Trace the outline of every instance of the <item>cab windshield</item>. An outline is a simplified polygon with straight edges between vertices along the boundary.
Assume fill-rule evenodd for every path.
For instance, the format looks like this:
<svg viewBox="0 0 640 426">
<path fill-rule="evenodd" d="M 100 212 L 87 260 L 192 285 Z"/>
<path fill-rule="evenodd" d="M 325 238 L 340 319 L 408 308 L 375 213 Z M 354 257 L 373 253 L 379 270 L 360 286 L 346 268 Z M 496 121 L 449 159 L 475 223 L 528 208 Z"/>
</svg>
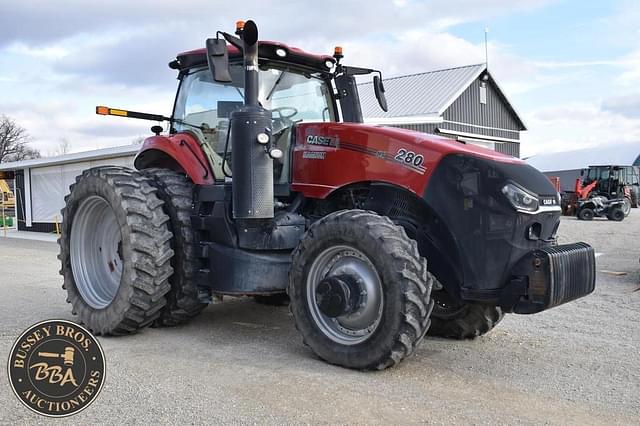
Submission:
<svg viewBox="0 0 640 426">
<path fill-rule="evenodd" d="M 230 70 L 233 81 L 227 85 L 213 81 L 210 71 L 206 68 L 196 69 L 183 77 L 176 101 L 174 112 L 174 129 L 178 131 L 188 130 L 196 133 L 213 151 L 214 172 L 218 178 L 222 176 L 222 163 L 229 126 L 229 113 L 243 106 L 244 92 L 244 77 L 242 64 L 231 64 Z M 259 101 L 262 107 L 272 112 L 272 125 L 273 143 L 285 153 L 281 167 L 289 165 L 283 163 L 288 160 L 288 153 L 293 125 L 300 122 L 314 122 L 335 121 L 335 114 L 329 84 L 318 75 L 304 74 L 287 69 L 270 68 L 266 69 L 261 68 L 259 78 Z M 228 176 L 230 163 L 228 157 L 225 167 Z M 227 149 L 227 156 L 231 153 L 230 145 Z"/>
</svg>

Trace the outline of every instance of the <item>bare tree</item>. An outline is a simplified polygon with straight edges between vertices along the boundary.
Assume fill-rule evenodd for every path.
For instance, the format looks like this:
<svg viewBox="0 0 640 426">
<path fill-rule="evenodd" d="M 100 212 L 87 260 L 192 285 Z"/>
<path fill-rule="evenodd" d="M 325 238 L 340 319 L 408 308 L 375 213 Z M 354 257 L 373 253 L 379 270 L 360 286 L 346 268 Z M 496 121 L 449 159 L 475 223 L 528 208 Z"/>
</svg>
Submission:
<svg viewBox="0 0 640 426">
<path fill-rule="evenodd" d="M 40 158 L 40 152 L 28 146 L 30 138 L 26 130 L 20 126 L 11 118 L 4 115 L 0 115 L 0 162 L 17 161 L 35 158 Z"/>
<path fill-rule="evenodd" d="M 71 148 L 71 144 L 67 138 L 68 137 L 63 137 L 59 140 L 58 144 L 54 150 L 52 151 L 47 150 L 47 151 L 45 156 L 48 157 L 59 156 L 63 155 L 68 154 Z"/>
<path fill-rule="evenodd" d="M 69 140 L 65 137 L 64 137 L 60 139 L 60 140 L 56 151 L 57 155 L 63 155 L 68 154 L 71 148 L 71 145 Z"/>
<path fill-rule="evenodd" d="M 138 136 L 132 140 L 132 145 L 141 145 L 144 141 L 147 138 L 143 136 Z"/>
</svg>

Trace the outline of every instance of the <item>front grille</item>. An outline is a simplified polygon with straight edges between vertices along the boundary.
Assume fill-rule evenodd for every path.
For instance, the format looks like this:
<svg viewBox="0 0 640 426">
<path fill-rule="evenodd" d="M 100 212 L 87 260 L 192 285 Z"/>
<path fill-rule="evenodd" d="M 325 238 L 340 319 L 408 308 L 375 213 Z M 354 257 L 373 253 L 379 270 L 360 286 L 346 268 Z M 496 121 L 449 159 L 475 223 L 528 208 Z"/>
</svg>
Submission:
<svg viewBox="0 0 640 426">
<path fill-rule="evenodd" d="M 565 245 L 545 247 L 539 250 L 548 260 L 548 275 L 549 280 L 547 306 L 548 308 L 560 305 L 584 296 L 594 291 L 596 278 L 595 256 L 593 248 L 585 243 L 579 242 Z"/>
</svg>

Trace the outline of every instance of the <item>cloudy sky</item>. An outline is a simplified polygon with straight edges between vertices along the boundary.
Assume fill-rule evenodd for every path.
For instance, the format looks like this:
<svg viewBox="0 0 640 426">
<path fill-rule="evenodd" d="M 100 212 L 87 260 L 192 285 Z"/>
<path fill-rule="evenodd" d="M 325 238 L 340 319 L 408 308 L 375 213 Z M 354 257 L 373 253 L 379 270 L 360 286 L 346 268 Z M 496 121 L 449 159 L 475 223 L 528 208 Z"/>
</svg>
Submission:
<svg viewBox="0 0 640 426">
<path fill-rule="evenodd" d="M 175 72 L 166 65 L 178 52 L 199 47 L 220 28 L 232 32 L 236 19 L 254 19 L 259 25 L 261 38 L 282 41 L 310 51 L 331 53 L 335 44 L 343 45 L 347 64 L 379 67 L 387 77 L 467 64 L 484 62 L 484 28 L 489 27 L 489 67 L 530 129 L 523 136 L 523 156 L 549 150 L 558 151 L 615 142 L 640 142 L 640 4 L 636 1 L 562 0 L 374 0 L 364 1 L 330 0 L 308 2 L 302 0 L 258 1 L 184 0 L 180 2 L 160 0 L 106 0 L 98 3 L 81 0 L 0 0 L 0 114 L 10 115 L 32 135 L 33 145 L 45 154 L 54 152 L 63 137 L 74 151 L 128 144 L 137 137 L 149 135 L 149 122 L 93 115 L 97 104 L 169 115 L 176 86 Z"/>
</svg>

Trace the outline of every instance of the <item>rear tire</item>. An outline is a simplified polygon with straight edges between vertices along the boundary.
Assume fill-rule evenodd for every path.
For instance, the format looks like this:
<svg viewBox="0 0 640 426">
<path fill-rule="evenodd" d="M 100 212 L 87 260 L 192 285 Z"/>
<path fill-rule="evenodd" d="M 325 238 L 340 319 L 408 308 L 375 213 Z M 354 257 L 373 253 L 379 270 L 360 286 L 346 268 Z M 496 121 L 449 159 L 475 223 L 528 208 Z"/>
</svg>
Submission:
<svg viewBox="0 0 640 426">
<path fill-rule="evenodd" d="M 330 363 L 354 369 L 383 369 L 395 365 L 412 353 L 422 340 L 430 324 L 429 318 L 433 305 L 430 296 L 433 280 L 427 269 L 426 260 L 420 256 L 416 242 L 408 238 L 403 228 L 393 223 L 389 218 L 361 210 L 342 210 L 328 215 L 312 225 L 294 251 L 288 293 L 291 300 L 290 307 L 295 323 L 305 342 L 319 357 Z M 357 311 L 332 317 L 320 308 L 322 299 L 318 299 L 318 284 L 328 279 L 347 276 L 361 286 L 350 293 L 358 298 Z"/>
<path fill-rule="evenodd" d="M 624 202 L 622 208 L 622 210 L 624 214 L 624 216 L 629 216 L 630 212 L 631 212 L 632 204 L 631 199 L 627 197 L 625 197 L 623 201 Z"/>
<path fill-rule="evenodd" d="M 590 221 L 594 219 L 595 213 L 592 209 L 588 208 L 581 208 L 578 212 L 577 216 L 579 220 Z"/>
<path fill-rule="evenodd" d="M 59 240 L 60 250 L 61 272 L 72 311 L 86 327 L 96 334 L 128 334 L 148 325 L 157 319 L 166 303 L 165 295 L 170 289 L 169 278 L 173 271 L 170 264 L 173 252 L 170 246 L 171 233 L 168 228 L 168 218 L 162 209 L 163 202 L 156 196 L 156 190 L 147 178 L 138 172 L 127 168 L 109 166 L 85 170 L 70 188 L 70 193 L 65 199 L 66 205 L 62 211 L 61 236 Z"/>
<path fill-rule="evenodd" d="M 619 208 L 615 208 L 614 210 L 610 212 L 607 216 L 607 220 L 608 219 L 612 221 L 620 221 L 624 220 L 625 216 L 624 212 L 623 210 Z"/>
<path fill-rule="evenodd" d="M 454 303 L 450 302 L 451 298 L 447 295 L 444 289 L 431 293 L 435 303 L 433 312 L 431 316 L 432 323 L 428 333 L 429 335 L 462 340 L 463 339 L 473 339 L 489 332 L 503 319 L 504 315 L 501 308 L 496 306 L 470 303 Z"/>
<path fill-rule="evenodd" d="M 634 208 L 638 208 L 639 206 L 638 193 L 638 189 L 632 189 L 631 192 L 631 207 Z"/>
<path fill-rule="evenodd" d="M 195 281 L 198 265 L 195 255 L 194 238 L 191 217 L 193 198 L 193 185 L 185 175 L 166 169 L 159 169 L 155 168 L 143 170 L 142 173 L 152 179 L 151 184 L 158 189 L 157 195 L 164 203 L 163 209 L 170 219 L 169 224 L 173 237 L 170 242 L 171 246 L 175 253 L 171 263 L 174 272 L 169 281 L 171 285 L 171 291 L 166 295 L 167 303 L 155 324 L 165 326 L 173 326 L 185 323 L 199 314 L 208 305 L 201 302 L 198 296 L 198 289 Z"/>
</svg>

